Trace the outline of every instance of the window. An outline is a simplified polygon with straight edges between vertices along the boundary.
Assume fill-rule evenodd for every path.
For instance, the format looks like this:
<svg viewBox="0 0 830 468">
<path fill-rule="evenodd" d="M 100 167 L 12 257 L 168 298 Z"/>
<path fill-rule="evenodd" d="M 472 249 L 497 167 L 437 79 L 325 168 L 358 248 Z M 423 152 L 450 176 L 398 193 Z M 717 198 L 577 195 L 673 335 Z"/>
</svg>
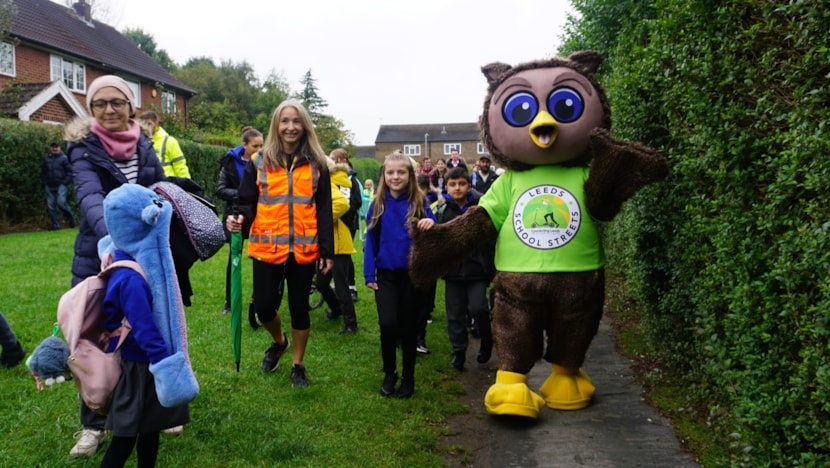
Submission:
<svg viewBox="0 0 830 468">
<path fill-rule="evenodd" d="M 176 95 L 175 93 L 169 91 L 163 90 L 161 96 L 161 104 L 162 112 L 170 114 L 176 113 L 177 108 Z"/>
<path fill-rule="evenodd" d="M 444 155 L 450 155 L 452 151 L 452 150 L 456 150 L 460 153 L 458 154 L 461 155 L 461 149 L 462 145 L 459 143 L 447 143 L 449 144 L 444 144 Z"/>
<path fill-rule="evenodd" d="M 477 154 L 486 154 L 487 152 L 483 144 L 479 142 L 477 145 Z"/>
<path fill-rule="evenodd" d="M 141 89 L 140 83 L 124 79 L 130 87 L 134 95 L 135 99 L 133 103 L 133 109 L 140 108 L 142 106 Z"/>
<path fill-rule="evenodd" d="M 0 42 L 0 73 L 11 76 L 15 76 L 15 49 L 13 44 L 6 42 Z"/>
<path fill-rule="evenodd" d="M 86 92 L 86 87 L 85 66 L 80 63 L 71 61 L 60 56 L 52 55 L 50 59 L 51 72 L 50 76 L 52 81 L 58 80 L 62 80 L 67 87 L 71 90 L 79 92 Z"/>
<path fill-rule="evenodd" d="M 419 156 L 421 153 L 421 145 L 404 145 L 403 149 L 404 155 L 411 156 Z"/>
</svg>

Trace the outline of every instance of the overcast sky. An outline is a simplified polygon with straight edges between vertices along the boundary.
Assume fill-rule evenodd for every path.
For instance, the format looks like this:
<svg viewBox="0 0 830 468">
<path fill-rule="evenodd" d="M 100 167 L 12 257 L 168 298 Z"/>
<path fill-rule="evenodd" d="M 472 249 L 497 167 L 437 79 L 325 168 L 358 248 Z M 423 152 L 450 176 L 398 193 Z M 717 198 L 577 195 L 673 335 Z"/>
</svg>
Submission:
<svg viewBox="0 0 830 468">
<path fill-rule="evenodd" d="M 248 61 L 262 80 L 272 69 L 282 74 L 295 92 L 301 90 L 300 79 L 311 68 L 320 96 L 328 102 L 327 112 L 341 120 L 359 145 L 373 145 L 380 124 L 453 123 L 478 121 L 487 85 L 479 67 L 498 60 L 512 65 L 530 60 L 554 56 L 560 45 L 567 14 L 571 9 L 569 0 L 428 0 L 410 1 L 388 0 L 307 0 L 290 2 L 282 0 L 208 0 L 198 1 L 164 0 L 101 0 L 108 8 L 109 23 L 119 30 L 137 27 L 152 35 L 159 47 L 167 51 L 176 62 L 183 65 L 190 57 L 211 56 L 217 64 L 222 60 Z"/>
</svg>

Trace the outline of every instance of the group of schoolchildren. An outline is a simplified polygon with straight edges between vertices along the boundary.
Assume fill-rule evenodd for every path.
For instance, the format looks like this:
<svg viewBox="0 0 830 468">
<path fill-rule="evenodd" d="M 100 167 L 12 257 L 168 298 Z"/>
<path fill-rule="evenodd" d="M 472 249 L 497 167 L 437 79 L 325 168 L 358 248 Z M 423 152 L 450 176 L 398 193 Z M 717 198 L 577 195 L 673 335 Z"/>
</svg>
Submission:
<svg viewBox="0 0 830 468">
<path fill-rule="evenodd" d="M 334 216 L 333 248 L 325 246 L 316 265 L 317 286 L 330 308 L 327 319 L 344 318 L 343 336 L 357 332 L 354 279 L 354 237 L 358 232 L 364 248 L 364 277 L 366 286 L 375 292 L 384 376 L 380 391 L 383 396 L 411 397 L 415 390 L 415 365 L 417 352 L 428 353 L 425 341 L 426 324 L 435 302 L 435 288 L 426 291 L 416 290 L 409 276 L 408 258 L 412 243 L 409 231 L 412 220 L 416 229 L 425 230 L 463 215 L 468 208 L 477 204 L 482 193 L 472 188 L 470 174 L 456 152 L 441 174 L 439 185 L 434 185 L 417 162 L 399 152 L 388 155 L 383 164 L 376 191 L 370 178 L 362 188 L 344 150 L 335 150 L 328 159 L 328 171 L 320 174 L 320 181 L 331 185 L 331 210 L 320 200 L 322 210 L 313 216 Z M 468 329 L 473 322 L 482 341 L 477 357 L 478 363 L 487 363 L 491 357 L 493 342 L 490 326 L 490 305 L 487 299 L 487 289 L 494 275 L 494 245 L 484 245 L 444 275 L 447 330 L 453 353 L 449 365 L 460 371 L 464 368 L 468 343 Z M 223 158 L 217 195 L 228 202 L 224 217 L 227 231 L 248 233 L 242 226 L 245 220 L 237 214 L 243 172 L 250 169 L 249 160 L 270 144 L 259 131 L 246 127 L 243 132 L 243 145 L 232 150 Z M 117 114 L 124 122 L 117 128 L 99 132 L 132 132 L 134 145 L 152 145 L 138 131 L 132 118 L 129 89 L 116 78 L 96 84 L 104 91 L 90 93 L 88 106 L 100 115 Z M 156 463 L 159 429 L 187 423 L 189 418 L 170 418 L 167 412 L 152 419 L 153 428 L 132 428 L 124 434 L 122 445 L 113 443 L 103 464 L 121 465 L 137 445 L 142 453 L 139 462 Z M 281 146 L 297 138 L 295 127 L 316 155 L 307 160 L 320 164 L 319 145 L 302 105 L 293 103 L 300 117 L 286 124 L 279 107 L 272 120 L 272 133 L 279 134 Z M 263 326 L 284 341 L 271 343 L 262 367 L 275 371 L 280 357 L 289 347 L 288 336 L 280 330 L 278 315 L 273 322 L 263 321 L 263 304 L 258 304 L 257 315 Z M 300 349 L 299 337 L 307 337 L 307 328 L 292 331 L 296 356 L 291 378 L 296 386 L 308 386 L 308 380 L 301 362 L 305 341 Z M 6 367 L 17 365 L 25 353 L 10 333 L 3 333 L 2 364 Z M 85 423 L 83 432 L 92 440 L 84 446 L 81 439 L 70 454 L 91 456 L 105 436 L 102 428 L 89 429 Z M 155 411 L 167 411 L 153 401 L 144 408 L 134 408 L 132 421 Z M 281 284 L 287 280 L 282 273 L 276 307 L 268 309 L 275 313 L 282 298 Z M 397 347 L 402 351 L 402 369 L 399 375 L 396 363 Z M 162 166 L 154 158 L 157 179 L 162 177 Z M 489 168 L 489 156 L 483 155 L 479 163 Z M 274 143 L 280 155 L 290 154 Z M 144 371 L 148 386 L 153 379 Z M 328 286 L 333 279 L 334 291 Z M 230 283 L 225 286 L 229 297 Z"/>
</svg>

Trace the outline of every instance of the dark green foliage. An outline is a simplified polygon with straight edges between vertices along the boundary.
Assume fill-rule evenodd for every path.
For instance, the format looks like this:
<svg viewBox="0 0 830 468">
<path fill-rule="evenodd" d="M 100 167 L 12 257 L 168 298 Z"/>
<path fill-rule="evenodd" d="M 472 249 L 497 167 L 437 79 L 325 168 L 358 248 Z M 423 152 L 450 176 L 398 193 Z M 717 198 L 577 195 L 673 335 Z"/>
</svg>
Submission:
<svg viewBox="0 0 830 468">
<path fill-rule="evenodd" d="M 358 159 L 353 157 L 350 161 L 360 180 L 363 185 L 366 179 L 372 179 L 376 188 L 378 183 L 378 178 L 382 164 L 374 158 L 364 158 Z"/>
<path fill-rule="evenodd" d="M 48 222 L 45 193 L 41 180 L 42 162 L 49 150 L 49 145 L 52 140 L 62 141 L 62 127 L 4 119 L 0 119 L 0 159 L 2 159 L 2 170 L 0 170 L 0 233 L 8 231 L 12 225 L 22 225 L 46 227 Z M 74 197 L 68 197 L 74 208 Z"/>
<path fill-rule="evenodd" d="M 830 158 L 830 136 L 826 128 L 830 117 L 830 52 L 826 40 L 830 25 L 830 11 L 823 2 L 730 1 L 724 2 L 676 0 L 623 2 L 606 0 L 573 2 L 584 20 L 574 20 L 564 53 L 580 48 L 598 48 L 608 59 L 603 78 L 612 105 L 615 134 L 657 147 L 671 160 L 670 180 L 637 196 L 608 231 L 611 263 L 623 268 L 651 327 L 650 338 L 667 367 L 684 372 L 699 399 L 711 402 L 711 410 L 722 417 L 714 420 L 723 434 L 740 434 L 739 442 L 730 445 L 733 457 L 722 464 L 745 463 L 752 466 L 820 466 L 830 464 L 830 441 L 825 434 L 830 421 L 830 238 Z"/>
<path fill-rule="evenodd" d="M 0 233 L 29 228 L 45 228 L 48 224 L 45 194 L 41 181 L 41 168 L 43 159 L 49 151 L 49 143 L 54 140 L 61 141 L 64 151 L 67 147 L 62 138 L 63 127 L 58 126 L 4 119 L 0 119 L 0 158 L 2 158 L 2 170 L 0 170 Z M 230 147 L 221 147 L 199 144 L 179 139 L 181 147 L 186 157 L 192 179 L 202 186 L 208 196 L 214 197 L 219 171 L 218 161 Z M 74 188 L 70 184 L 68 199 L 71 207 L 77 212 Z"/>
<path fill-rule="evenodd" d="M 183 152 L 186 157 L 191 179 L 198 183 L 204 190 L 206 194 L 218 204 L 220 200 L 216 199 L 215 194 L 220 170 L 219 161 L 227 152 L 232 146 L 222 147 L 195 143 L 188 141 L 184 141 L 180 139 L 179 142 Z"/>
</svg>

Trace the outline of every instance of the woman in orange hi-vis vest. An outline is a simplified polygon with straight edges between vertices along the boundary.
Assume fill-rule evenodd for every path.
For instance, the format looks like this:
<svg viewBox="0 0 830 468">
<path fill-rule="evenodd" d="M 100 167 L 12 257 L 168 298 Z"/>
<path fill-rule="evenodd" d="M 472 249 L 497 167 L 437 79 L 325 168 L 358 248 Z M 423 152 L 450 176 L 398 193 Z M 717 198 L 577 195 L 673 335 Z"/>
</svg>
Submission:
<svg viewBox="0 0 830 468">
<path fill-rule="evenodd" d="M 262 368 L 267 371 L 275 371 L 290 342 L 283 330 L 278 310 L 284 290 L 287 290 L 291 325 L 291 340 L 294 344 L 291 379 L 294 386 L 308 386 L 309 382 L 303 362 L 310 326 L 308 296 L 317 263 L 324 274 L 332 268 L 334 253 L 333 224 L 330 176 L 325 158 L 307 111 L 299 101 L 291 99 L 283 102 L 275 109 L 263 148 L 246 165 L 238 191 L 240 215 L 226 217 L 226 227 L 231 233 L 249 229 L 248 256 L 253 259 L 253 295 L 256 312 L 263 327 L 270 332 L 273 340 L 262 361 Z"/>
</svg>

